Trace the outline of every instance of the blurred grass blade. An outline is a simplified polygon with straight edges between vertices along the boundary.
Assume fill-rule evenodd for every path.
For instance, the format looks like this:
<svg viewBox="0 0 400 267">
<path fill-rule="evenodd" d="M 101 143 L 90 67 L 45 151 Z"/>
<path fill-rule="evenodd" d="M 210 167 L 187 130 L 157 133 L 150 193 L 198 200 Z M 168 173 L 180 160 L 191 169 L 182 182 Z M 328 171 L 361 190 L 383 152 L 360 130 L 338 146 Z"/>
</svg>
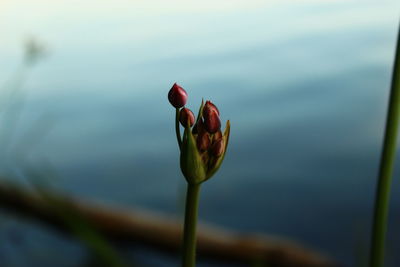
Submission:
<svg viewBox="0 0 400 267">
<path fill-rule="evenodd" d="M 75 235 L 86 244 L 86 245 L 97 257 L 105 266 L 109 266 L 116 267 L 126 266 L 116 252 L 105 240 L 81 214 L 72 207 L 69 206 L 48 194 L 44 192 L 41 192 L 41 196 L 47 199 L 50 205 L 56 210 L 58 210 L 58 213 L 64 221 L 66 225 L 70 228 L 71 232 Z"/>
<path fill-rule="evenodd" d="M 99 260 L 100 266 L 105 266 L 118 267 L 127 266 L 117 253 L 89 222 L 85 217 L 83 217 L 77 209 L 55 195 L 50 193 L 42 183 L 37 183 L 33 185 L 39 194 L 63 221 L 73 234 L 81 240 Z"/>
<path fill-rule="evenodd" d="M 374 216 L 371 245 L 370 258 L 370 267 L 380 267 L 384 266 L 385 243 L 387 229 L 390 195 L 390 191 L 394 164 L 396 151 L 396 142 L 397 138 L 400 108 L 400 33 L 400 29 L 399 29 L 397 41 L 393 71 L 390 94 L 383 147 L 381 157 L 378 182 L 376 194 Z"/>
</svg>

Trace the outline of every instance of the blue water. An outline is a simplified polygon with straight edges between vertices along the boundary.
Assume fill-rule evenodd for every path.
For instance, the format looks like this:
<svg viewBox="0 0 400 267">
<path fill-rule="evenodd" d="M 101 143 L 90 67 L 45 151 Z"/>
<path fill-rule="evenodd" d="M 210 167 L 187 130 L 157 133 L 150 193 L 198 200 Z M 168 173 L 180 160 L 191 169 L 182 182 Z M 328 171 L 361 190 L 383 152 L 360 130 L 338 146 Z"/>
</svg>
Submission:
<svg viewBox="0 0 400 267">
<path fill-rule="evenodd" d="M 196 111 L 202 98 L 211 99 L 220 109 L 223 121 L 230 119 L 232 126 L 229 150 L 222 168 L 216 176 L 204 185 L 201 198 L 200 217 L 202 221 L 241 231 L 266 233 L 293 239 L 326 254 L 348 266 L 354 266 L 364 258 L 367 251 L 375 182 L 381 145 L 400 6 L 399 1 L 330 1 L 323 3 L 315 1 L 283 2 L 235 1 L 231 4 L 217 4 L 214 8 L 175 1 L 166 10 L 140 4 L 121 2 L 121 6 L 105 2 L 93 9 L 86 3 L 76 15 L 70 8 L 56 9 L 51 4 L 35 7 L 41 16 L 27 15 L 20 7 L 30 4 L 17 1 L 15 5 L 10 4 L 3 17 L 4 26 L 16 25 L 3 31 L 6 40 L 0 47 L 0 73 L 2 77 L 11 76 L 20 59 L 20 47 L 16 45 L 27 32 L 35 34 L 48 45 L 48 55 L 31 70 L 23 87 L 25 98 L 12 138 L 5 138 L 2 144 L 8 147 L 2 158 L 2 167 L 9 173 L 18 173 L 18 169 L 25 166 L 18 156 L 23 155 L 24 162 L 44 168 L 51 168 L 58 175 L 49 182 L 71 194 L 124 206 L 146 208 L 175 216 L 181 216 L 181 201 L 185 185 L 178 166 L 178 152 L 173 129 L 174 111 L 165 97 L 173 82 L 181 84 L 189 94 L 188 107 Z M 24 249 L 17 249 L 11 244 L 1 246 L 6 261 L 12 266 L 28 266 L 27 262 L 14 255 L 23 252 L 35 262 L 50 265 L 62 258 L 68 266 L 85 255 L 74 243 L 42 228 L 12 220 L 4 225 L 3 236 L 12 228 L 22 232 Z M 400 205 L 400 173 L 396 170 L 388 242 L 388 266 L 400 266 L 400 257 L 395 253 L 400 247 L 399 213 Z M 66 249 L 52 251 L 53 257 L 38 256 L 31 250 L 46 251 L 58 246 Z M 135 256 L 145 261 L 147 251 Z M 173 266 L 173 258 L 161 259 Z M 10 104 L 10 109 L 18 110 L 16 104 Z M 74 262 L 70 254 L 77 255 Z"/>
</svg>

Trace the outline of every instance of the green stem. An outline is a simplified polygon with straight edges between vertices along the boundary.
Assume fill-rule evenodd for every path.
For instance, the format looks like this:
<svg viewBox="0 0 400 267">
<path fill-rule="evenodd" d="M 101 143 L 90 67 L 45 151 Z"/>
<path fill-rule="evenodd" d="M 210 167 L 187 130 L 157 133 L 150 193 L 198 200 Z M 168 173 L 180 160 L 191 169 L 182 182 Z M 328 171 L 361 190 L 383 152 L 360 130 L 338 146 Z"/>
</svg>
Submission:
<svg viewBox="0 0 400 267">
<path fill-rule="evenodd" d="M 196 259 L 196 229 L 198 209 L 199 196 L 200 188 L 200 184 L 194 184 L 188 183 L 186 200 L 185 217 L 184 229 L 183 244 L 183 248 L 182 267 L 194 267 Z"/>
<path fill-rule="evenodd" d="M 399 119 L 400 107 L 400 33 L 399 31 L 393 71 L 386 125 L 384 141 L 380 164 L 378 183 L 377 187 L 375 204 L 373 228 L 372 231 L 372 239 L 370 257 L 370 267 L 380 267 L 384 266 L 385 241 L 387 229 L 390 194 L 391 183 L 396 150 L 396 143 Z"/>
<path fill-rule="evenodd" d="M 180 112 L 179 108 L 176 108 L 176 114 L 175 125 L 176 135 L 179 147 L 180 150 L 182 146 L 181 134 L 180 133 L 179 116 Z"/>
</svg>

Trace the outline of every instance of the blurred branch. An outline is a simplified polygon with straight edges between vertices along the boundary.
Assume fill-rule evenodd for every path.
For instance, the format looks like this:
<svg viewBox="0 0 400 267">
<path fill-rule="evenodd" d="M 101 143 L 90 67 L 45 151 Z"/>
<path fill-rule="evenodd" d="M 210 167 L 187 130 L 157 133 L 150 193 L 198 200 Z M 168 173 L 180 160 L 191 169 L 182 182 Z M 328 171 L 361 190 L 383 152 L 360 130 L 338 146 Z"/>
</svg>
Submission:
<svg viewBox="0 0 400 267">
<path fill-rule="evenodd" d="M 201 226 L 198 233 L 198 254 L 199 258 L 215 259 L 229 262 L 254 263 L 260 263 L 264 266 L 289 267 L 318 267 L 338 266 L 335 263 L 315 252 L 292 242 L 279 239 L 275 239 L 257 234 L 241 234 L 220 229 Z M 121 243 L 135 243 L 145 245 L 165 251 L 174 253 L 180 250 L 182 229 L 181 222 L 149 213 L 108 207 L 48 192 L 53 198 L 78 212 L 106 238 Z M 65 224 L 64 219 L 41 195 L 30 190 L 11 184 L 3 182 L 0 185 L 0 206 L 19 215 L 31 218 L 66 233 L 70 233 L 69 227 Z"/>
</svg>

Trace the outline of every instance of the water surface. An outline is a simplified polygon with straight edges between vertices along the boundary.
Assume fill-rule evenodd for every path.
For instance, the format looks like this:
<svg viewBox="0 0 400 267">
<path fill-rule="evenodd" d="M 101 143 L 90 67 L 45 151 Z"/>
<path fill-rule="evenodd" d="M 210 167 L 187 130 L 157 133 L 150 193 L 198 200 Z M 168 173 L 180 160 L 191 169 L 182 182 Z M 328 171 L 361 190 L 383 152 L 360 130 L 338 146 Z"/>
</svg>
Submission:
<svg viewBox="0 0 400 267">
<path fill-rule="evenodd" d="M 21 163 L 13 159 L 17 150 L 34 166 L 52 166 L 58 175 L 51 183 L 72 194 L 130 207 L 139 207 L 179 216 L 184 185 L 178 166 L 178 152 L 173 129 L 174 110 L 167 101 L 166 95 L 173 82 L 179 82 L 189 93 L 188 107 L 197 110 L 202 98 L 210 99 L 220 107 L 223 120 L 230 119 L 232 124 L 229 152 L 219 173 L 202 188 L 200 220 L 241 231 L 267 233 L 294 239 L 327 254 L 349 266 L 354 266 L 367 250 L 373 197 L 381 144 L 400 5 L 397 1 L 269 1 L 242 1 L 189 3 L 182 1 L 111 2 L 41 1 L 35 4 L 24 1 L 5 2 L 0 13 L 0 57 L 0 82 L 10 77 L 21 59 L 21 40 L 32 34 L 48 45 L 48 56 L 31 70 L 23 88 L 26 95 L 12 137 L 3 141 L 11 152 L 3 153 L 2 168 L 13 173 Z M 23 252 L 39 263 L 53 264 L 61 258 L 68 259 L 71 253 L 81 259 L 85 255 L 74 243 L 42 228 L 11 220 L 6 228 L 17 229 L 26 237 L 23 250 L 12 245 L 1 245 L 11 266 L 28 266 L 25 261 L 11 255 Z M 399 230 L 400 182 L 396 181 L 394 186 L 389 237 L 389 266 L 398 266 L 400 259 L 395 253 L 400 247 Z M 58 246 L 66 249 L 53 251 L 54 257 L 37 256 L 32 250 L 45 251 Z M 171 258 L 159 258 L 168 266 L 174 265 Z"/>
</svg>

